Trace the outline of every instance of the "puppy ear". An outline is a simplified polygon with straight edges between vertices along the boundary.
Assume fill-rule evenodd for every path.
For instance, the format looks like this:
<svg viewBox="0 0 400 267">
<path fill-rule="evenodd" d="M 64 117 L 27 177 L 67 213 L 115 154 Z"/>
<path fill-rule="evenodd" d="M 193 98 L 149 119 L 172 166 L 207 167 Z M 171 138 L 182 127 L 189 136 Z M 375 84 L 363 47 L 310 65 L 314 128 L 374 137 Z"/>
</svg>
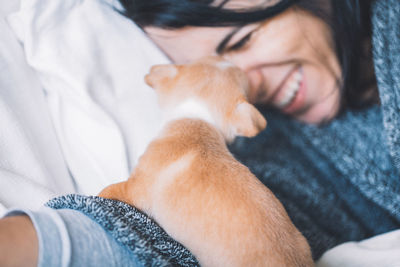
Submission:
<svg viewBox="0 0 400 267">
<path fill-rule="evenodd" d="M 151 67 L 150 72 L 150 73 L 145 76 L 145 82 L 150 86 L 154 88 L 161 82 L 165 81 L 165 79 L 169 79 L 173 78 L 177 75 L 178 71 L 178 70 L 175 65 L 171 64 L 165 64 L 163 65 L 156 65 Z"/>
<path fill-rule="evenodd" d="M 236 135 L 239 136 L 251 137 L 255 136 L 265 128 L 267 124 L 266 120 L 260 112 L 252 105 L 247 102 L 240 102 L 236 107 L 233 118 L 233 125 Z"/>
</svg>

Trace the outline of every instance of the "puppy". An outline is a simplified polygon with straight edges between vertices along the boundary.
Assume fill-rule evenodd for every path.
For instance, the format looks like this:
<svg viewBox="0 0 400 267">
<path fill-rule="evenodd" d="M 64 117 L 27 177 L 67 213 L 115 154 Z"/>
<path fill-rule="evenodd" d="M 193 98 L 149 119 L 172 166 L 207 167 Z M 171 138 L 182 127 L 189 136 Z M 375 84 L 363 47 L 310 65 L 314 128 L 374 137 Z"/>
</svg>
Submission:
<svg viewBox="0 0 400 267">
<path fill-rule="evenodd" d="M 216 57 L 210 57 L 188 65 L 162 65 L 154 66 L 145 78 L 146 82 L 155 89 L 165 117 L 165 123 L 159 136 L 151 142 L 139 161 L 131 176 L 127 181 L 109 186 L 100 193 L 101 197 L 119 200 L 136 207 L 155 219 L 166 231 L 169 235 L 189 249 L 203 266 L 313 266 L 310 249 L 305 239 L 292 223 L 284 208 L 271 191 L 267 188 L 243 165 L 236 160 L 227 149 L 226 142 L 230 142 L 237 136 L 254 136 L 266 127 L 266 120 L 246 99 L 248 83 L 244 73 L 238 68 Z"/>
</svg>

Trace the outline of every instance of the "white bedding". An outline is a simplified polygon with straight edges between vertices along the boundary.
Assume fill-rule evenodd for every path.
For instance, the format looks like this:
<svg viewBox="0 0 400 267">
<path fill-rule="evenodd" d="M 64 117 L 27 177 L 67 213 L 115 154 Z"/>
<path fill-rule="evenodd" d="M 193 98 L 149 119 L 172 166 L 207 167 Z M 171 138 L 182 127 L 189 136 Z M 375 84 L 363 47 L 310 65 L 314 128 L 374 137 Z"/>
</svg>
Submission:
<svg viewBox="0 0 400 267">
<path fill-rule="evenodd" d="M 156 130 L 159 118 L 157 106 L 152 92 L 143 82 L 142 78 L 151 65 L 169 61 L 129 20 L 120 16 L 98 0 L 29 0 L 24 2 L 23 10 L 9 18 L 17 37 L 25 44 L 18 43 L 5 22 L 4 16 L 18 10 L 18 1 L 0 1 L 1 18 L 0 25 L 0 99 L 8 102 L 0 102 L 0 118 L 7 119 L 10 126 L 8 130 L 0 130 L 0 140 L 12 140 L 7 143 L 0 142 L 0 154 L 7 150 L 11 155 L 0 163 L 0 211 L 15 205 L 31 208 L 36 207 L 51 196 L 67 192 L 81 192 L 87 194 L 95 194 L 104 186 L 119 179 L 125 179 L 136 160 Z M 320 267 L 339 266 L 400 266 L 400 230 L 360 242 L 346 243 L 328 251 L 316 265 Z M 12 162 L 23 162 L 26 168 L 22 169 Z M 7 199 L 22 199 L 13 203 L 7 203 Z M 29 201 L 22 197 L 26 195 L 30 196 Z M 70 169 L 66 170 L 64 158 Z M 42 87 L 47 94 L 46 99 L 42 91 Z M 35 4 L 40 5 L 38 9 L 33 8 Z M 103 140 L 114 140 L 110 144 Z M 9 149 L 17 147 L 23 150 Z M 70 171 L 76 179 L 72 179 Z M 94 181 L 88 177 L 99 179 Z M 56 141 L 56 135 L 61 144 Z M 45 148 L 52 145 L 52 149 Z"/>
<path fill-rule="evenodd" d="M 69 174 L 58 146 L 57 138 L 52 131 L 51 121 L 40 82 L 35 71 L 27 64 L 21 44 L 16 40 L 15 36 L 2 16 L 0 20 L 0 120 L 1 124 L 0 131 L 0 216 L 6 208 L 16 206 L 34 209 L 50 198 L 59 194 L 63 194 L 74 191 L 74 184 Z M 5 6 L 1 6 L 0 10 L 5 13 Z M 16 8 L 8 4 L 7 8 Z"/>
<path fill-rule="evenodd" d="M 364 240 L 360 242 L 349 242 L 335 247 L 325 253 L 317 264 L 317 267 L 400 267 L 400 230 L 396 230 L 385 234 L 379 235 L 369 239 Z"/>
<path fill-rule="evenodd" d="M 127 179 L 138 158 L 157 131 L 160 122 L 159 111 L 154 92 L 144 83 L 143 78 L 148 71 L 151 65 L 169 62 L 166 58 L 147 38 L 142 31 L 129 20 L 123 17 L 113 10 L 108 1 L 81 0 L 23 0 L 20 11 L 8 16 L 8 20 L 19 40 L 23 43 L 28 64 L 35 69 L 46 93 L 46 97 L 53 122 L 65 159 L 80 192 L 87 194 L 96 194 L 107 185 Z"/>
</svg>

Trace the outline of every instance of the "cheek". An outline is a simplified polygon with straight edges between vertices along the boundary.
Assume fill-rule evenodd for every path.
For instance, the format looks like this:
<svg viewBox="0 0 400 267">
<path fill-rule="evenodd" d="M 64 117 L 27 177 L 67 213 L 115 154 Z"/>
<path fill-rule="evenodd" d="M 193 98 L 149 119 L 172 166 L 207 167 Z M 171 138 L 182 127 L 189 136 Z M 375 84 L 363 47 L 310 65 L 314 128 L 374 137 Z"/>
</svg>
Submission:
<svg viewBox="0 0 400 267">
<path fill-rule="evenodd" d="M 313 67 L 305 68 L 307 91 L 306 106 L 305 111 L 299 114 L 295 114 L 294 117 L 306 123 L 317 124 L 324 121 L 333 119 L 339 112 L 341 95 L 337 80 L 337 76 L 325 68 L 327 67 Z"/>
</svg>

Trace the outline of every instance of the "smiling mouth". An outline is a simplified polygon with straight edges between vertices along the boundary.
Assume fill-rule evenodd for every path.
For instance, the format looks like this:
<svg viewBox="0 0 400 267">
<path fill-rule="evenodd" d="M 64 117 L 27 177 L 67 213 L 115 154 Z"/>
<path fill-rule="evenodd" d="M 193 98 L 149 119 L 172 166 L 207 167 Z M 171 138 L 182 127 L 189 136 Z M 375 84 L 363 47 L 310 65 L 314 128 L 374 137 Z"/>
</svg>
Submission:
<svg viewBox="0 0 400 267">
<path fill-rule="evenodd" d="M 303 72 L 301 67 L 297 67 L 295 71 L 291 73 L 287 79 L 281 87 L 274 102 L 277 108 L 282 109 L 284 109 L 288 107 L 293 103 L 296 98 L 298 92 L 301 87 L 302 82 L 303 78 Z"/>
<path fill-rule="evenodd" d="M 291 113 L 297 110 L 301 106 L 303 101 L 299 101 L 304 98 L 304 91 L 301 95 L 300 92 L 303 91 L 304 83 L 304 78 L 303 69 L 301 65 L 297 65 L 289 72 L 275 91 L 272 96 L 268 97 L 264 102 L 286 113 Z M 299 97 L 300 94 L 302 97 Z"/>
<path fill-rule="evenodd" d="M 303 68 L 301 65 L 297 65 L 292 68 L 282 80 L 280 84 L 274 91 L 271 96 L 266 89 L 264 83 L 261 84 L 255 94 L 249 97 L 251 101 L 252 100 L 256 100 L 253 102 L 263 103 L 269 106 L 277 108 L 283 111 L 288 110 L 292 111 L 292 107 L 295 102 L 304 102 L 299 100 L 299 92 L 304 91 L 302 88 L 304 87 L 304 77 Z M 296 107 L 302 103 L 296 103 Z"/>
</svg>

